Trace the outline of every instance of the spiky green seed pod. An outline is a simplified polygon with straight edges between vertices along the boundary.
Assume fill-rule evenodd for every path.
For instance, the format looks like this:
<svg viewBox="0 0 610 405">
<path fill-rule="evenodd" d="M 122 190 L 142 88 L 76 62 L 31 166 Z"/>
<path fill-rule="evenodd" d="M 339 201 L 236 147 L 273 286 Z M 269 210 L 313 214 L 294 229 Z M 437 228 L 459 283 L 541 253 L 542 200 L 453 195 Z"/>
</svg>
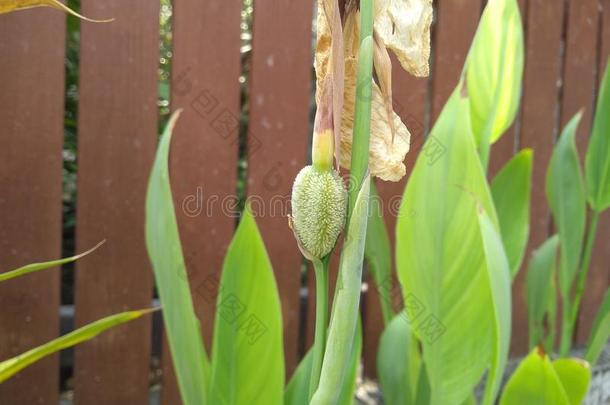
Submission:
<svg viewBox="0 0 610 405">
<path fill-rule="evenodd" d="M 321 259 L 330 253 L 334 246 L 339 235 L 343 229 L 346 215 L 347 193 L 342 180 L 334 170 L 320 170 L 312 166 L 307 166 L 299 172 L 294 182 L 292 193 L 292 226 L 298 240 L 299 246 L 305 255 L 310 259 Z"/>
</svg>

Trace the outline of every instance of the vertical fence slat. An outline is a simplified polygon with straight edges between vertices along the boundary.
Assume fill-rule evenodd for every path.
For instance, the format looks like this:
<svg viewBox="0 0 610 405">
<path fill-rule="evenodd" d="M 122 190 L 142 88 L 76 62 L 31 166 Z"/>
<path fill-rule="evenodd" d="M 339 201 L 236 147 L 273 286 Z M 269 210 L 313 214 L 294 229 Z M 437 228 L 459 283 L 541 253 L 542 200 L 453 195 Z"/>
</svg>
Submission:
<svg viewBox="0 0 610 405">
<path fill-rule="evenodd" d="M 3 125 L 0 140 L 0 250 L 0 273 L 33 262 L 56 259 L 60 256 L 61 232 L 61 211 L 64 79 L 65 16 L 58 11 L 37 9 L 0 16 L 0 51 L 3 57 L 0 81 L 0 121 Z M 0 285 L 0 353 L 1 360 L 14 356 L 58 336 L 59 282 L 59 270 L 52 270 L 5 282 Z M 58 357 L 53 356 L 32 366 L 0 386 L 0 404 L 56 404 L 58 400 Z"/>
<path fill-rule="evenodd" d="M 610 268 L 608 254 L 610 251 L 610 214 L 606 211 L 601 217 L 598 226 L 597 237 L 590 269 L 590 274 L 585 289 L 585 293 L 583 296 L 577 334 L 577 342 L 585 342 L 588 338 L 590 329 L 593 318 L 597 312 L 601 301 L 606 291 L 610 286 Z M 610 56 L 610 0 L 603 0 L 600 2 L 601 8 L 599 18 L 601 36 L 599 38 L 602 42 L 598 44 L 599 56 L 599 62 L 597 84 L 596 90 L 598 91 Z M 581 149 L 581 153 L 587 150 Z"/>
<path fill-rule="evenodd" d="M 104 316 L 129 309 L 150 307 L 152 294 L 152 274 L 144 244 L 144 209 L 146 186 L 157 140 L 157 74 L 159 51 L 159 3 L 142 0 L 128 1 L 113 0 L 105 2 L 82 0 L 82 10 L 85 15 L 101 18 L 115 17 L 115 21 L 105 24 L 81 24 L 80 100 L 79 107 L 78 150 L 77 248 L 83 250 L 106 238 L 106 245 L 93 255 L 77 264 L 75 288 L 76 325 L 82 325 Z M 151 318 L 145 318 L 109 331 L 96 339 L 77 347 L 75 353 L 75 399 L 80 403 L 147 403 L 151 337 Z"/>
<path fill-rule="evenodd" d="M 455 88 L 459 79 L 466 56 L 478 24 L 481 10 L 481 0 L 439 0 L 436 4 L 436 33 L 433 68 L 432 124 L 434 123 L 451 93 Z"/>
<path fill-rule="evenodd" d="M 231 208 L 235 202 L 240 114 L 240 23 L 241 1 L 211 0 L 203 2 L 195 0 L 178 0 L 173 3 L 172 109 L 182 108 L 183 112 L 174 132 L 171 165 L 172 185 L 183 247 L 196 311 L 201 322 L 208 352 L 210 354 L 217 290 L 224 256 L 233 234 L 236 214 Z M 163 366 L 164 370 L 163 404 L 179 404 L 179 395 L 168 350 L 164 348 Z"/>
<path fill-rule="evenodd" d="M 299 327 L 299 302 L 301 257 L 287 222 L 287 212 L 280 212 L 290 198 L 292 183 L 296 175 L 306 162 L 309 128 L 310 85 L 312 60 L 311 50 L 312 38 L 311 26 L 313 1 L 283 2 L 272 0 L 259 0 L 255 3 L 253 34 L 253 50 L 250 95 L 250 115 L 248 139 L 248 194 L 274 268 L 282 303 L 286 368 L 288 375 L 295 368 Z"/>
<path fill-rule="evenodd" d="M 534 159 L 532 185 L 532 201 L 530 219 L 530 238 L 526 255 L 526 260 L 530 259 L 532 250 L 537 247 L 547 238 L 550 218 L 545 193 L 545 177 L 554 141 L 554 136 L 556 132 L 557 84 L 560 77 L 561 66 L 560 53 L 564 7 L 563 2 L 551 2 L 543 0 L 529 0 L 528 9 L 526 52 L 522 107 L 520 143 L 521 148 L 529 147 L 534 149 Z M 527 331 L 527 317 L 524 296 L 524 285 L 525 271 L 521 271 L 513 287 L 513 331 Z M 527 333 L 513 333 L 511 347 L 513 352 L 523 353 L 527 348 Z"/>
<path fill-rule="evenodd" d="M 395 229 L 400 203 L 407 181 L 425 141 L 425 118 L 428 89 L 428 78 L 415 78 L 403 70 L 397 60 L 393 57 L 393 106 L 395 111 L 401 118 L 411 133 L 411 147 L 406 159 L 407 175 L 399 182 L 376 181 L 380 199 L 380 201 L 389 236 L 392 249 L 392 263 L 394 263 L 395 245 Z M 384 328 L 383 318 L 381 310 L 379 293 L 370 274 L 368 280 L 368 289 L 365 295 L 364 360 L 364 370 L 367 377 L 374 378 L 376 374 L 376 357 L 380 336 Z M 390 297 L 396 298 L 400 297 L 395 265 L 392 266 L 392 279 L 380 288 L 390 288 Z M 394 309 L 399 309 L 393 299 Z"/>
</svg>

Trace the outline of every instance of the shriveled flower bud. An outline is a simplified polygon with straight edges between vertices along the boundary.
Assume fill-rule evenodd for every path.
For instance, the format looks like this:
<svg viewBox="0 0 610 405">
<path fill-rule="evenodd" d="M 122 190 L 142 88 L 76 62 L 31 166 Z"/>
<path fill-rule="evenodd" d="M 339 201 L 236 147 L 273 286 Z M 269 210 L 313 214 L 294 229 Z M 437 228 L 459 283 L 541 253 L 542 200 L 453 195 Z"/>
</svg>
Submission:
<svg viewBox="0 0 610 405">
<path fill-rule="evenodd" d="M 335 170 L 320 170 L 312 166 L 306 166 L 300 171 L 295 180 L 292 192 L 292 227 L 303 254 L 309 259 L 321 259 L 330 253 L 334 246 L 338 237 L 344 226 L 346 213 L 347 193 L 342 180 Z"/>
</svg>

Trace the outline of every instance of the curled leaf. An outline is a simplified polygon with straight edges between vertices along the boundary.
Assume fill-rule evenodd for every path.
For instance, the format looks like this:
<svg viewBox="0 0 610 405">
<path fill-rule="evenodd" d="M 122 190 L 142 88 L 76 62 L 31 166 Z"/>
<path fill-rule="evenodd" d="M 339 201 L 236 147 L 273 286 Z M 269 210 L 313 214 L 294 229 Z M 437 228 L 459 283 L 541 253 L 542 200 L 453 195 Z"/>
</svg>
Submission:
<svg viewBox="0 0 610 405">
<path fill-rule="evenodd" d="M 97 20 L 88 18 L 76 12 L 57 0 L 4 0 L 0 2 L 0 14 L 37 7 L 49 7 L 66 12 L 80 19 L 91 22 L 110 22 L 115 19 Z"/>
<path fill-rule="evenodd" d="M 429 69 L 428 62 L 430 54 L 430 29 L 433 13 L 432 0 L 376 0 L 376 4 L 374 25 L 375 31 L 383 41 L 388 49 L 391 49 L 406 71 L 418 77 L 424 77 L 429 75 Z"/>
</svg>

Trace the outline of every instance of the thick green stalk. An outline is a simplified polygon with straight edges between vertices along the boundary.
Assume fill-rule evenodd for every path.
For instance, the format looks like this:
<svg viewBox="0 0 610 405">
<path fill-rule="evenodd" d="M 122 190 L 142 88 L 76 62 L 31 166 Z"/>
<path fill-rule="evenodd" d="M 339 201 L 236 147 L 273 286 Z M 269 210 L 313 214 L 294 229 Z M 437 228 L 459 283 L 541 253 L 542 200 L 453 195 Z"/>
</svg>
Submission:
<svg viewBox="0 0 610 405">
<path fill-rule="evenodd" d="M 315 333 L 313 352 L 313 356 L 309 392 L 309 398 L 310 400 L 318 386 L 320 377 L 325 348 L 327 327 L 328 325 L 328 260 L 313 260 L 316 283 L 316 310 Z"/>
<path fill-rule="evenodd" d="M 587 233 L 587 237 L 583 254 L 582 265 L 578 274 L 576 284 L 573 300 L 566 300 L 564 296 L 564 313 L 562 327 L 562 337 L 560 350 L 560 354 L 564 356 L 568 354 L 571 346 L 574 330 L 579 312 L 581 299 L 584 292 L 596 237 L 597 227 L 599 220 L 600 212 L 593 210 Z"/>
<path fill-rule="evenodd" d="M 358 60 L 357 85 L 351 160 L 348 213 L 347 218 L 347 233 L 344 242 L 332 314 L 319 385 L 310 403 L 314 405 L 328 405 L 335 404 L 343 385 L 351 354 L 358 321 L 364 253 L 370 191 L 370 179 L 367 174 L 368 168 L 371 110 L 373 55 L 373 40 L 372 36 L 373 18 L 373 0 L 360 0 L 361 21 L 360 46 Z"/>
<path fill-rule="evenodd" d="M 373 0 L 364 0 L 360 2 L 361 20 L 361 30 L 360 35 L 361 41 L 359 53 L 358 65 L 354 123 L 349 189 L 349 201 L 347 218 L 348 224 L 356 199 L 364 178 L 368 170 L 370 135 L 372 86 L 373 55 L 372 21 L 373 13 Z"/>
</svg>

